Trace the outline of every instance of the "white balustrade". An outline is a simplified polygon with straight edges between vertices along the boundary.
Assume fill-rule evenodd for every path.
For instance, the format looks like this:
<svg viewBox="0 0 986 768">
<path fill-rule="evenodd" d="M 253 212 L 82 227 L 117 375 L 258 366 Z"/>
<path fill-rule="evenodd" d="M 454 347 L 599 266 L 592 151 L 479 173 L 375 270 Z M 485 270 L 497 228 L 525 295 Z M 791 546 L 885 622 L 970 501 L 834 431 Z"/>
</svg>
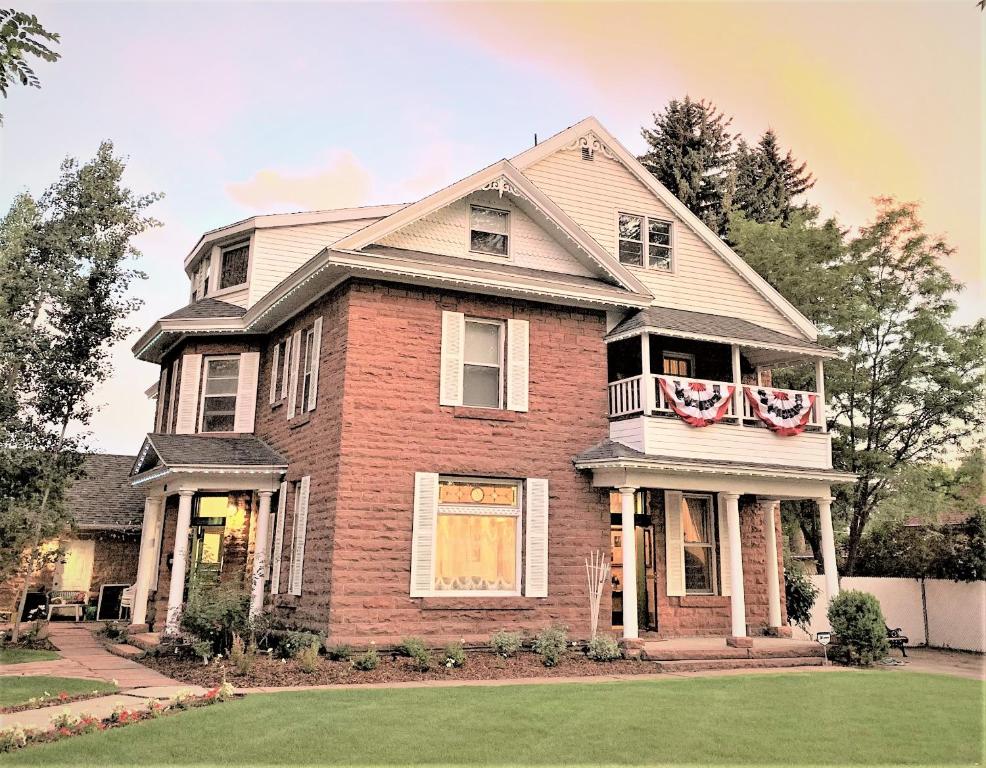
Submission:
<svg viewBox="0 0 986 768">
<path fill-rule="evenodd" d="M 641 385 L 641 377 L 639 375 L 609 383 L 609 417 L 619 417 L 642 412 Z"/>
<path fill-rule="evenodd" d="M 656 412 L 671 413 L 672 411 L 659 380 L 663 380 L 673 387 L 673 381 L 703 384 L 710 390 L 718 387 L 721 392 L 725 392 L 733 385 L 726 382 L 680 377 L 656 374 L 652 374 L 653 384 L 657 389 Z M 734 398 L 731 398 L 725 414 L 725 418 L 735 418 Z"/>
<path fill-rule="evenodd" d="M 808 421 L 806 426 L 813 427 L 821 427 L 822 425 L 819 417 L 820 411 L 820 404 L 819 399 L 814 392 L 781 389 L 779 388 L 760 385 L 744 385 L 744 389 L 749 391 L 756 395 L 756 390 L 762 389 L 774 392 L 782 393 L 786 399 L 793 399 L 799 395 L 806 401 L 812 396 L 816 396 L 815 402 L 813 403 Z M 743 402 L 743 419 L 757 420 L 758 418 L 751 405 L 748 398 L 744 395 Z"/>
</svg>

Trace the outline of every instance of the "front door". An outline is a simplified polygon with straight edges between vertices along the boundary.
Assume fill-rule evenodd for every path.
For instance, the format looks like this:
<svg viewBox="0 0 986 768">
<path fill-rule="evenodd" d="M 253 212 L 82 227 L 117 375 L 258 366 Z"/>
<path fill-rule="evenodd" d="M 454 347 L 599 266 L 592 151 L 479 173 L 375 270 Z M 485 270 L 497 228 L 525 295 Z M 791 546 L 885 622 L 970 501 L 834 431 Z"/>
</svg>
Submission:
<svg viewBox="0 0 986 768">
<path fill-rule="evenodd" d="M 209 585 L 218 583 L 222 568 L 224 536 L 225 528 L 224 521 L 221 517 L 218 521 L 208 521 L 202 520 L 203 524 L 193 526 L 190 532 L 191 538 L 191 581 L 196 583 Z"/>
<path fill-rule="evenodd" d="M 657 594 L 657 579 L 653 524 L 650 516 L 642 514 L 638 495 L 637 511 L 635 519 L 636 567 L 638 627 L 640 631 L 658 631 Z M 617 492 L 611 503 L 611 554 L 612 624 L 614 628 L 623 626 L 623 594 L 624 572 L 621 515 L 617 513 L 619 509 L 619 495 Z"/>
</svg>

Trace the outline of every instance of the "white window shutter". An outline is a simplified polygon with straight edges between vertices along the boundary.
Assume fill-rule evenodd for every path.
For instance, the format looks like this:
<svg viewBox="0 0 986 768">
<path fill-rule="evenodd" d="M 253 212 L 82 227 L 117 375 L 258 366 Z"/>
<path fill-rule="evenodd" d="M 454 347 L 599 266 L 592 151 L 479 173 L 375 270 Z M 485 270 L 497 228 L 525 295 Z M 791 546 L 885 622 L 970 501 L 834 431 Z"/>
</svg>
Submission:
<svg viewBox="0 0 986 768">
<path fill-rule="evenodd" d="M 295 533 L 291 567 L 290 591 L 292 595 L 300 596 L 302 592 L 303 571 L 307 530 L 307 523 L 310 489 L 310 476 L 304 476 L 298 487 L 298 495 L 294 528 Z"/>
<path fill-rule="evenodd" d="M 199 399 L 199 391 L 201 376 L 202 354 L 187 354 L 182 357 L 180 390 L 175 431 L 178 434 L 192 434 L 196 432 Z"/>
<path fill-rule="evenodd" d="M 285 521 L 287 493 L 287 482 L 285 481 L 280 484 L 279 490 L 276 525 L 271 558 L 271 594 L 277 594 L 279 590 Z"/>
<path fill-rule="evenodd" d="M 167 394 L 168 369 L 162 365 L 160 373 L 158 392 L 156 400 L 156 415 L 154 431 L 159 433 L 163 431 L 162 428 L 166 396 Z"/>
<path fill-rule="evenodd" d="M 547 479 L 528 478 L 526 484 L 526 502 L 525 597 L 548 597 L 548 536 L 549 514 L 549 488 Z"/>
<path fill-rule="evenodd" d="M 529 372 L 529 321 L 508 319 L 507 324 L 507 410 L 528 412 Z"/>
<path fill-rule="evenodd" d="M 298 378 L 301 347 L 301 331 L 299 330 L 293 335 L 291 343 L 291 352 L 289 356 L 291 359 L 291 365 L 288 383 L 288 395 L 287 416 L 288 420 L 292 418 L 296 415 L 298 386 Z"/>
<path fill-rule="evenodd" d="M 683 508 L 683 497 L 680 491 L 665 491 L 665 530 L 666 552 L 666 583 L 668 596 L 685 596 L 684 556 L 682 520 Z"/>
<path fill-rule="evenodd" d="M 465 318 L 462 313 L 442 311 L 442 328 L 440 372 L 440 405 L 454 406 L 463 405 L 463 360 L 465 337 Z"/>
<path fill-rule="evenodd" d="M 247 352 L 240 355 L 237 395 L 233 431 L 239 433 L 252 433 L 254 428 L 259 372 L 260 352 Z"/>
<path fill-rule="evenodd" d="M 279 399 L 283 400 L 286 396 L 290 377 L 290 358 L 293 347 L 291 338 L 290 336 L 285 339 L 285 347 L 284 358 L 282 362 L 283 370 L 281 385 L 281 390 L 278 394 Z"/>
<path fill-rule="evenodd" d="M 170 433 L 176 418 L 175 407 L 177 400 L 177 394 L 179 387 L 177 379 L 179 370 L 179 361 L 177 358 L 172 365 L 170 379 L 171 377 L 170 395 L 168 411 L 168 418 L 166 423 L 163 423 L 161 432 L 165 433 Z"/>
<path fill-rule="evenodd" d="M 731 596 L 730 552 L 729 545 L 729 533 L 726 520 L 724 495 L 720 493 L 717 498 L 719 545 L 719 560 L 720 594 L 724 596 Z"/>
<path fill-rule="evenodd" d="M 318 387 L 320 348 L 323 321 L 322 317 L 317 317 L 314 322 L 312 348 L 311 352 L 312 358 L 312 362 L 310 384 L 310 394 L 309 398 L 308 411 L 313 411 L 316 407 Z"/>
<path fill-rule="evenodd" d="M 433 590 L 435 545 L 439 488 L 438 484 L 439 476 L 435 473 L 417 472 L 415 476 L 414 500 L 411 560 L 410 597 L 419 597 L 431 594 Z"/>
<path fill-rule="evenodd" d="M 270 369 L 271 373 L 270 389 L 269 394 L 269 402 L 272 406 L 276 402 L 277 396 L 276 388 L 278 367 L 280 362 L 280 344 L 275 342 L 273 349 L 273 355 Z"/>
</svg>

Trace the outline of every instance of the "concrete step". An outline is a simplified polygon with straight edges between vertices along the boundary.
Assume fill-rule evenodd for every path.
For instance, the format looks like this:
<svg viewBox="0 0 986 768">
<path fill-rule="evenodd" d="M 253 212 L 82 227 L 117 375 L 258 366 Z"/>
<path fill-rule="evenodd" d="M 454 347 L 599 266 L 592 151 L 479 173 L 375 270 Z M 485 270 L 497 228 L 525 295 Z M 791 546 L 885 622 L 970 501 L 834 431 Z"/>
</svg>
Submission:
<svg viewBox="0 0 986 768">
<path fill-rule="evenodd" d="M 823 657 L 823 650 L 821 646 L 808 643 L 777 647 L 736 648 L 725 646 L 714 648 L 696 648 L 668 647 L 660 643 L 645 643 L 642 650 L 642 658 L 653 661 L 704 660 L 748 659 L 783 659 L 788 658 Z"/>
<path fill-rule="evenodd" d="M 693 659 L 653 662 L 658 671 L 663 673 L 688 672 L 716 670 L 751 669 L 806 667 L 822 666 L 824 662 L 823 658 L 811 656 L 809 657 L 795 657 L 760 659 L 737 659 L 733 658 L 725 659 Z"/>
</svg>

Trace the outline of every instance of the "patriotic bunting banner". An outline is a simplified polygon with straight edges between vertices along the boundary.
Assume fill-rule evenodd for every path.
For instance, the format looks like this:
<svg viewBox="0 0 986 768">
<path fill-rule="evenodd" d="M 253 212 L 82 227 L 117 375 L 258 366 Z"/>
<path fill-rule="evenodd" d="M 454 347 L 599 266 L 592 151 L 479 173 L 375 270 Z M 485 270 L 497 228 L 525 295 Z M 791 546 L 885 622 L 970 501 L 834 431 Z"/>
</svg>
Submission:
<svg viewBox="0 0 986 768">
<path fill-rule="evenodd" d="M 734 385 L 724 383 L 711 385 L 696 381 L 658 378 L 659 383 L 668 405 L 679 417 L 691 426 L 702 427 L 718 422 L 726 415 L 735 389 Z"/>
<path fill-rule="evenodd" d="M 803 432 L 810 418 L 817 395 L 811 394 L 793 393 L 762 388 L 744 387 L 745 395 L 757 417 L 772 430 L 781 436 L 793 436 Z"/>
</svg>

